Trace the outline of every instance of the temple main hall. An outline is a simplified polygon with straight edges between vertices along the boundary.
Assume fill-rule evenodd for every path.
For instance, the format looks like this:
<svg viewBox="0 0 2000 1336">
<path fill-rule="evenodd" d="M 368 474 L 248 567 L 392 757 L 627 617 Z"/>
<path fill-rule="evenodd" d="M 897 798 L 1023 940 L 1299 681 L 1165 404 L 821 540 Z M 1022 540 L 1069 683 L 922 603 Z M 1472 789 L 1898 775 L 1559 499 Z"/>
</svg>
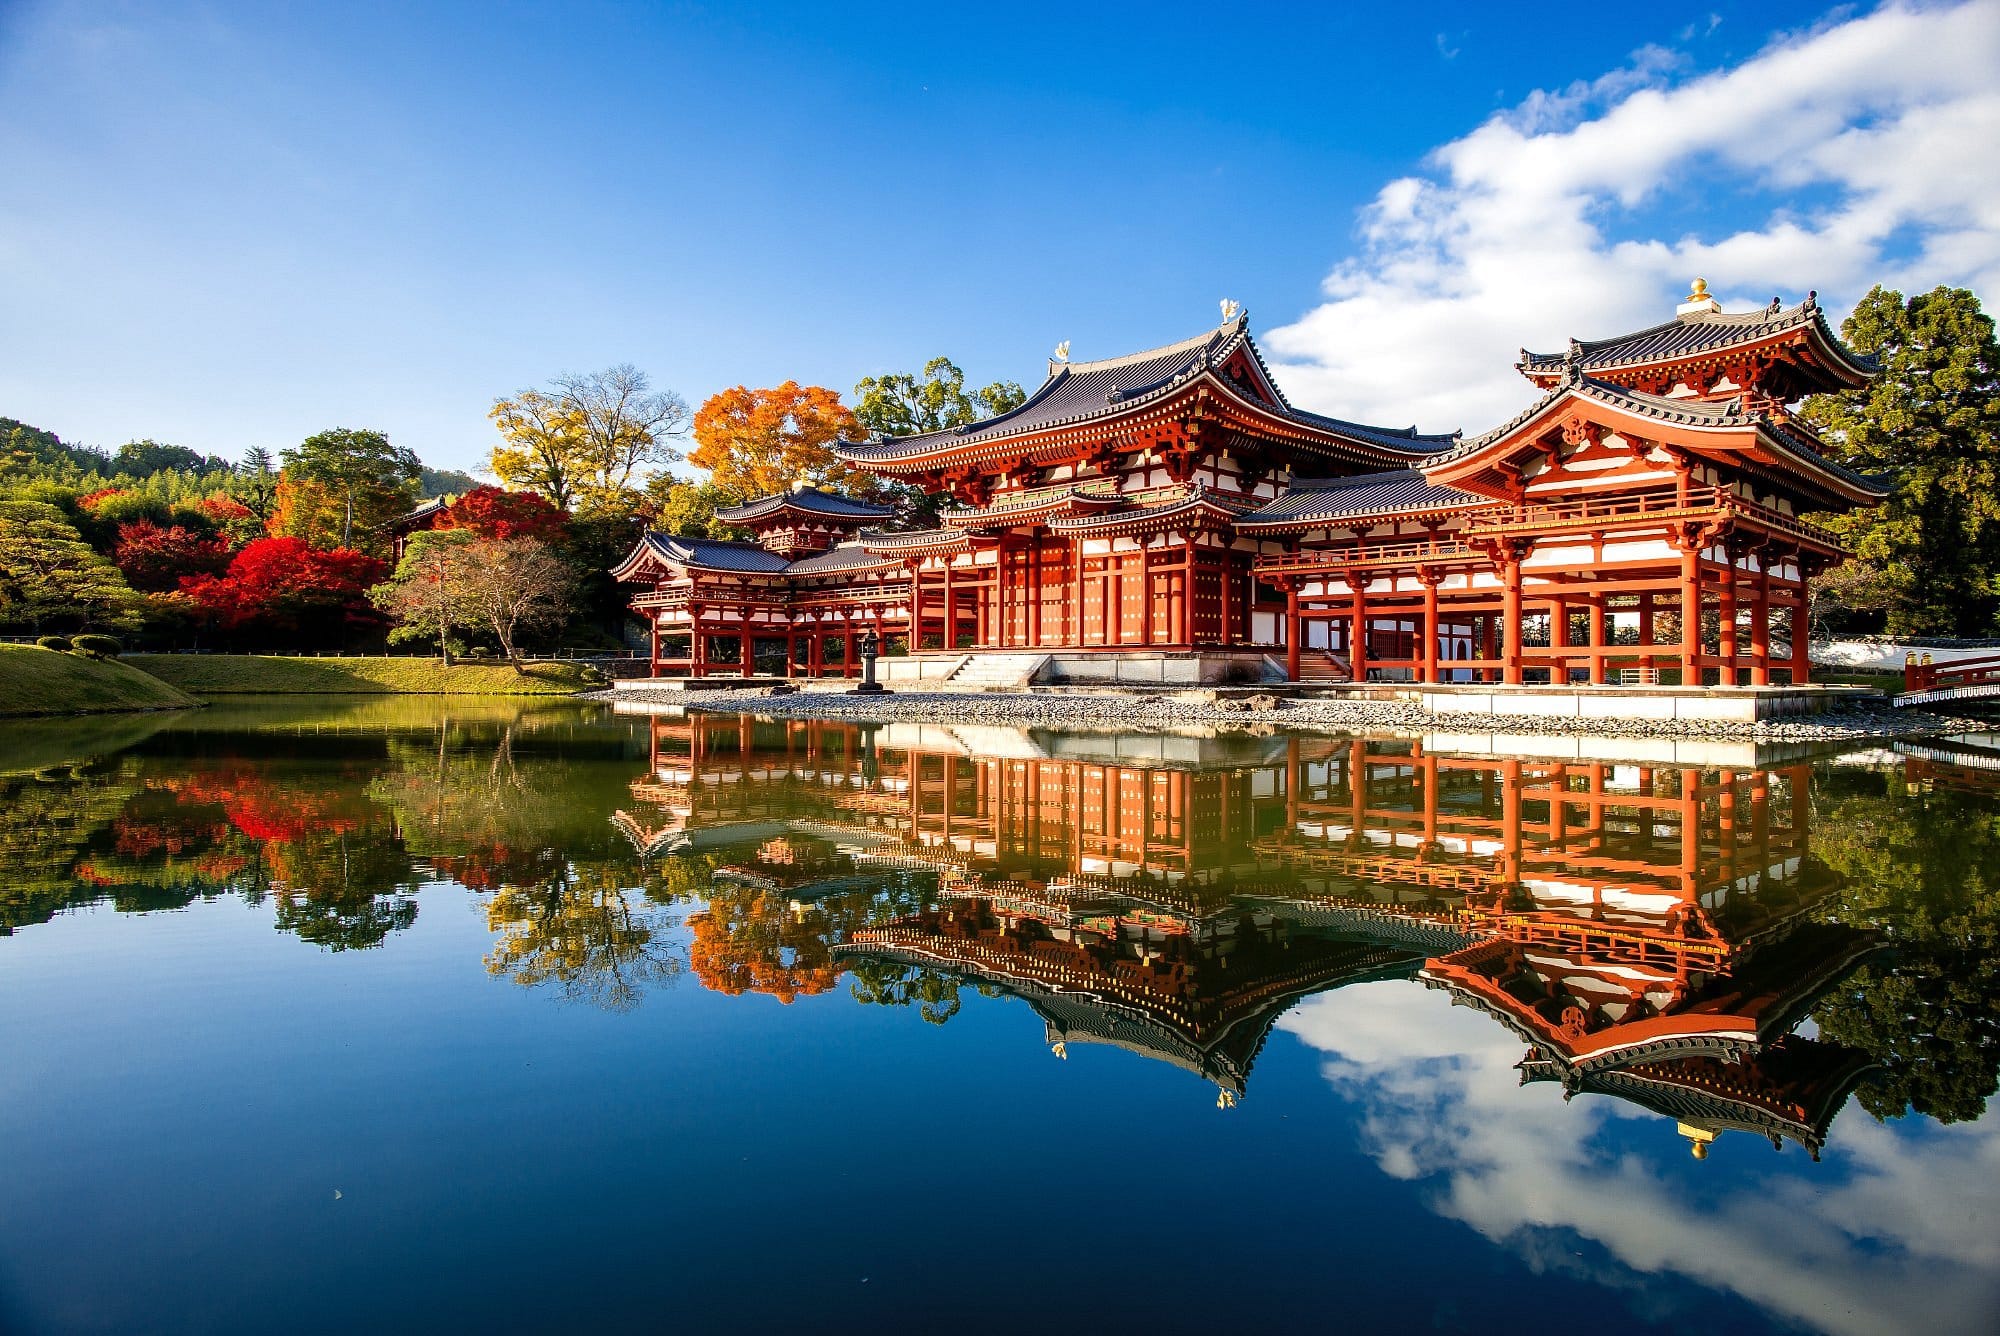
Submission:
<svg viewBox="0 0 2000 1336">
<path fill-rule="evenodd" d="M 893 654 L 937 657 L 938 677 L 978 683 L 1000 663 L 1028 678 L 1056 658 L 1070 679 L 1119 661 L 1191 660 L 1191 680 L 1773 686 L 1807 682 L 1807 581 L 1848 555 L 1811 517 L 1880 503 L 1886 488 L 1828 459 L 1795 407 L 1805 396 L 1863 386 L 1878 367 L 1840 342 L 1815 299 L 1726 313 L 1699 281 L 1670 319 L 1646 330 L 1521 356 L 1516 366 L 1539 396 L 1512 419 L 1478 436 L 1363 425 L 1295 408 L 1279 388 L 1239 311 L 1199 337 L 1121 358 L 1049 362 L 1045 381 L 1016 410 L 957 429 L 836 444 L 843 462 L 944 499 L 936 527 L 897 527 L 892 508 L 803 484 L 717 514 L 745 536 L 728 542 L 648 533 L 613 574 L 638 588 L 631 607 L 650 627 L 654 675 L 855 675 L 861 638 L 872 633 Z"/>
</svg>

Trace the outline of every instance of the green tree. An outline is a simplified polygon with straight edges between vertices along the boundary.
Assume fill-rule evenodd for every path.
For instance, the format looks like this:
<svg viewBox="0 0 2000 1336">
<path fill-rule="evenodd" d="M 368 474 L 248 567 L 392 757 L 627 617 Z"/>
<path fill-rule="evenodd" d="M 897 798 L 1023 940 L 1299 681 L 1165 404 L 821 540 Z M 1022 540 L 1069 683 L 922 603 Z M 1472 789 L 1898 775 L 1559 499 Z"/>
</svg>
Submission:
<svg viewBox="0 0 2000 1336">
<path fill-rule="evenodd" d="M 0 623 L 24 625 L 37 632 L 49 625 L 80 629 L 127 630 L 138 627 L 143 603 L 115 566 L 90 546 L 56 507 L 38 502 L 0 501 Z"/>
<path fill-rule="evenodd" d="M 661 533 L 681 537 L 727 539 L 737 536 L 737 531 L 717 520 L 715 510 L 739 504 L 744 498 L 734 491 L 710 481 L 690 482 L 661 473 L 648 482 L 646 493 L 652 512 L 652 528 Z"/>
<path fill-rule="evenodd" d="M 249 509 L 260 524 L 268 520 L 274 507 L 278 480 L 276 463 L 270 450 L 260 446 L 247 449 L 238 469 L 239 482 L 230 492 Z"/>
<path fill-rule="evenodd" d="M 372 534 L 412 507 L 421 466 L 414 452 L 392 445 L 385 434 L 372 430 L 336 428 L 313 435 L 283 456 L 285 479 L 321 488 L 338 509 L 340 517 L 339 547 L 354 547 L 356 529 Z M 299 533 L 294 536 L 312 539 L 313 534 Z"/>
<path fill-rule="evenodd" d="M 471 530 L 451 529 L 413 534 L 391 578 L 368 591 L 371 602 L 399 623 L 387 636 L 390 642 L 436 641 L 444 664 L 451 664 L 455 634 L 481 624 L 466 596 L 468 555 L 477 538 Z"/>
<path fill-rule="evenodd" d="M 117 472 L 139 478 L 166 471 L 197 473 L 227 468 L 227 460 L 206 456 L 190 448 L 146 440 L 129 442 L 120 447 L 111 458 L 111 467 Z"/>
<path fill-rule="evenodd" d="M 934 357 L 925 364 L 920 374 L 894 373 L 864 379 L 855 386 L 855 418 L 870 432 L 888 436 L 903 436 L 957 428 L 1019 408 L 1027 396 L 1019 384 L 1000 380 L 975 391 L 966 391 L 964 372 L 946 357 Z"/>
<path fill-rule="evenodd" d="M 1881 1063 L 1881 1074 L 1860 1092 L 1860 1103 L 1880 1119 L 1913 1110 L 1947 1123 L 1979 1118 L 2000 1074 L 2000 819 L 1981 795 L 1906 789 L 1900 770 L 1824 773 L 1815 787 L 1813 852 L 1844 879 L 1842 889 L 1828 911 L 1841 922 L 1878 929 L 1893 952 L 1857 972 L 1813 1008 L 1821 1036 L 1860 1049 Z"/>
<path fill-rule="evenodd" d="M 1888 629 L 1899 634 L 1988 635 L 2000 608 L 2000 351 L 1993 322 L 1970 291 L 1943 287 L 1911 298 L 1877 286 L 1861 302 L 1842 328 L 1847 342 L 1884 363 L 1881 376 L 1862 389 L 1812 398 L 1801 414 L 1818 428 L 1830 457 L 1853 468 L 1892 475 L 1896 490 L 1885 506 L 1819 520 L 1843 539 L 1888 593 Z"/>
<path fill-rule="evenodd" d="M 1019 408 L 1027 397 L 1020 384 L 999 380 L 975 391 L 966 390 L 964 372 L 946 356 L 929 359 L 919 374 L 893 373 L 864 379 L 855 386 L 855 420 L 872 435 L 903 436 L 958 428 Z M 897 528 L 934 527 L 938 522 L 937 499 L 908 484 L 884 480 L 882 497 L 897 507 Z"/>
<path fill-rule="evenodd" d="M 520 637 L 559 629 L 571 614 L 576 588 L 576 573 L 551 546 L 535 538 L 518 537 L 506 539 L 476 539 L 464 549 L 457 582 L 460 605 L 466 624 L 478 624 L 492 632 L 506 657 L 520 671 L 525 671 L 519 660 Z"/>
</svg>

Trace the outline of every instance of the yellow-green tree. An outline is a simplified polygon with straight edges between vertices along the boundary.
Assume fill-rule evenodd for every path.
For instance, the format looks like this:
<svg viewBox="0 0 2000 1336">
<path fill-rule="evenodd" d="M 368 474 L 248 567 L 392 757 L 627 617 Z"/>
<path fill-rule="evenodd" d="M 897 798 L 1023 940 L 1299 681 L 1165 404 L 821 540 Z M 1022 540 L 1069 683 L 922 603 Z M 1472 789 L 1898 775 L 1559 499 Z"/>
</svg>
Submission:
<svg viewBox="0 0 2000 1336">
<path fill-rule="evenodd" d="M 671 442 L 686 431 L 690 415 L 685 401 L 670 391 L 652 391 L 648 375 L 627 363 L 598 372 L 559 377 L 546 389 L 525 389 L 511 397 L 496 400 L 489 414 L 503 438 L 489 460 L 494 473 L 509 487 L 538 493 L 563 510 L 582 511 L 629 508 L 642 475 L 680 458 Z"/>
</svg>

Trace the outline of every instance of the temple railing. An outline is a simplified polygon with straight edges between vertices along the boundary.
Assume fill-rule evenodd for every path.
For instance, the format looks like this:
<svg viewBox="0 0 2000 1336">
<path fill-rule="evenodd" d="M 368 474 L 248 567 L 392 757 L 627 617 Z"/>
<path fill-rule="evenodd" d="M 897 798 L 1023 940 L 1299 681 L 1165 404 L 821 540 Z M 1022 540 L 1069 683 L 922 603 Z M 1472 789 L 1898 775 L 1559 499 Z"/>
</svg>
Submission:
<svg viewBox="0 0 2000 1336">
<path fill-rule="evenodd" d="M 1260 576 L 1307 573 L 1371 565 L 1403 565 L 1434 561 L 1475 559 L 1484 556 L 1480 549 L 1454 539 L 1406 540 L 1361 543 L 1336 549 L 1304 550 L 1299 552 L 1259 557 L 1252 564 L 1252 574 Z"/>
<path fill-rule="evenodd" d="M 1065 482 L 1025 489 L 996 498 L 983 507 L 970 507 L 943 513 L 942 523 L 958 527 L 975 526 L 1006 518 L 1017 513 L 1035 511 L 1060 502 L 1072 496 L 1109 501 L 1118 497 L 1117 479 L 1104 478 Z"/>
<path fill-rule="evenodd" d="M 1741 518 L 1817 545 L 1840 550 L 1832 535 L 1795 517 L 1750 500 L 1722 487 L 1707 486 L 1688 489 L 1685 494 L 1669 487 L 1611 494 L 1574 496 L 1555 500 L 1521 503 L 1479 513 L 1469 519 L 1463 532 L 1469 537 L 1523 534 L 1591 527 L 1632 520 L 1706 519 L 1720 517 Z"/>
<path fill-rule="evenodd" d="M 1531 536 L 1639 521 L 1742 519 L 1756 525 L 1835 552 L 1841 550 L 1835 537 L 1804 521 L 1749 500 L 1721 487 L 1700 487 L 1683 494 L 1668 488 L 1510 505 L 1470 515 L 1458 536 L 1427 539 L 1365 540 L 1345 546 L 1260 557 L 1252 564 L 1252 574 L 1263 577 L 1324 573 L 1360 567 L 1418 565 L 1425 563 L 1483 559 L 1486 555 L 1478 540 L 1506 536 Z"/>
<path fill-rule="evenodd" d="M 790 590 L 776 590 L 748 597 L 718 590 L 703 592 L 681 589 L 639 593 L 629 601 L 633 609 L 657 612 L 685 611 L 692 602 L 706 606 L 814 609 L 851 607 L 899 606 L 909 603 L 911 582 L 906 578 L 884 581 L 864 587 L 852 586 Z"/>
</svg>

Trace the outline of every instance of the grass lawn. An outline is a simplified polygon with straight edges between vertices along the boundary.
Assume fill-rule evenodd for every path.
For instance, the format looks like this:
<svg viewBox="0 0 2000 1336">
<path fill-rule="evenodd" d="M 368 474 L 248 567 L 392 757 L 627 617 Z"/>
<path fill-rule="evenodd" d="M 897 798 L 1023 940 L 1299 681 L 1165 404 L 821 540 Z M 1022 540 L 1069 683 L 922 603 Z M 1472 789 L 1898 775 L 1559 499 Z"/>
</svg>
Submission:
<svg viewBox="0 0 2000 1336">
<path fill-rule="evenodd" d="M 127 655 L 127 661 L 198 698 L 226 694 L 343 694 L 568 695 L 603 684 L 590 679 L 584 665 L 569 662 L 529 664 L 525 675 L 504 664 L 457 663 L 447 668 L 436 659 L 404 657 L 342 658 L 306 658 L 248 655 L 135 655 Z"/>
<path fill-rule="evenodd" d="M 0 645 L 0 717 L 181 708 L 195 703 L 187 694 L 122 660 L 95 660 L 27 645 Z"/>
</svg>

